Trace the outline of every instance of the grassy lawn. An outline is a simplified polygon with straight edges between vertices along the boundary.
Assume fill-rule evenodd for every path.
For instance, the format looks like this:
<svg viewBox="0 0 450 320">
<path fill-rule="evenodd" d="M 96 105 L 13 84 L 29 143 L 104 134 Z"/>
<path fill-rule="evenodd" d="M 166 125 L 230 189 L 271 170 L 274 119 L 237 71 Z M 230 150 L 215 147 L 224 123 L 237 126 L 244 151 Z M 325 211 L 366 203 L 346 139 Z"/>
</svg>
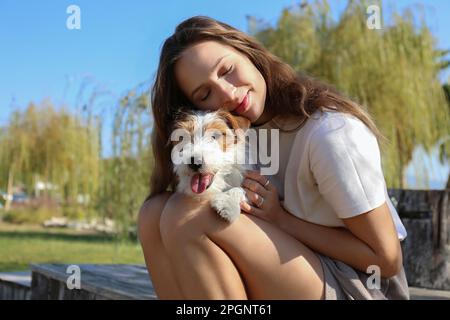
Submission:
<svg viewBox="0 0 450 320">
<path fill-rule="evenodd" d="M 144 260 L 141 249 L 140 244 L 132 241 L 120 242 L 115 241 L 112 237 L 101 234 L 82 232 L 65 229 L 46 229 L 42 227 L 33 225 L 17 225 L 7 224 L 0 222 L 0 272 L 28 270 L 31 263 L 59 263 L 72 264 L 95 263 L 109 263 L 144 264 Z"/>
</svg>

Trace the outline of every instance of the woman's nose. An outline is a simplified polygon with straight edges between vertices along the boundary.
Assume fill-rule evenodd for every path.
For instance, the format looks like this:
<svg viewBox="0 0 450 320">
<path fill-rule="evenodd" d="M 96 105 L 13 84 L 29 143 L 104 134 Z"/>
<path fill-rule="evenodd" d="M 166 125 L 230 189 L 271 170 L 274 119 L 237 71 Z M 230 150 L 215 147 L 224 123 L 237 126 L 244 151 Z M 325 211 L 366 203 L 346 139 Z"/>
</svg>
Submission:
<svg viewBox="0 0 450 320">
<path fill-rule="evenodd" d="M 224 81 L 218 84 L 220 97 L 221 101 L 220 100 L 220 105 L 224 108 L 226 108 L 230 106 L 233 106 L 239 102 L 237 100 L 238 98 L 236 94 L 237 88 L 232 84 L 226 81 Z"/>
</svg>

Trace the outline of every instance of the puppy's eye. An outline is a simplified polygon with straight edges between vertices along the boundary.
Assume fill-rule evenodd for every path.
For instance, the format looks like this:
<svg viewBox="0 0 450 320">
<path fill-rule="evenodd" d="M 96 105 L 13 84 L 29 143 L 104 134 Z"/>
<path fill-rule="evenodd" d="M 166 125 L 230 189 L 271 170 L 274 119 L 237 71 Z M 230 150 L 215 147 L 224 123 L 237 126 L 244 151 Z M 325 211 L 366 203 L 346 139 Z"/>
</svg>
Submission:
<svg viewBox="0 0 450 320">
<path fill-rule="evenodd" d="M 222 134 L 217 132 L 218 133 L 215 133 L 212 135 L 212 139 L 215 140 L 221 139 L 219 138 L 223 135 Z"/>
</svg>

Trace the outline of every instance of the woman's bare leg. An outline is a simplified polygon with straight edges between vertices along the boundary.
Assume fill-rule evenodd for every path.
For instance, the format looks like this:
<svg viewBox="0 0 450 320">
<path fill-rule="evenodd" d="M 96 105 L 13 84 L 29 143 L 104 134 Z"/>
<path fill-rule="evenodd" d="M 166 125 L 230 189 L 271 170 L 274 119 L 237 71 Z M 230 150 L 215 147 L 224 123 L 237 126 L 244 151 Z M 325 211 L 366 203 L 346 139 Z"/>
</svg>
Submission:
<svg viewBox="0 0 450 320">
<path fill-rule="evenodd" d="M 166 203 L 171 194 L 165 193 L 153 197 L 145 202 L 141 207 L 138 218 L 138 233 L 145 259 L 148 271 L 154 288 L 159 299 L 183 299 L 179 286 L 176 282 L 176 278 L 169 261 L 169 259 L 161 240 L 160 229 L 160 217 Z"/>
<path fill-rule="evenodd" d="M 161 240 L 160 227 L 160 218 L 169 197 L 171 193 L 166 193 L 153 197 L 144 203 L 140 211 L 138 224 L 139 228 L 139 237 L 143 250 L 147 268 L 158 298 L 163 299 L 181 299 L 185 298 L 179 285 L 172 265 L 171 265 L 169 256 Z M 198 260 L 203 260 L 202 265 L 209 267 L 211 281 L 222 279 L 222 283 L 220 292 L 210 292 L 209 296 L 213 298 L 234 299 L 246 299 L 245 290 L 241 279 L 238 272 L 231 261 L 225 253 L 212 242 L 208 246 L 208 251 L 200 250 Z M 193 279 L 192 274 L 182 274 L 178 275 L 184 281 Z M 187 297 L 195 296 L 195 292 L 188 292 Z M 208 285 L 207 288 L 213 288 L 214 286 Z"/>
<path fill-rule="evenodd" d="M 189 241 L 192 237 L 184 241 L 185 238 L 181 234 L 174 236 L 173 232 L 179 231 L 175 225 L 173 230 L 170 221 L 166 220 L 172 216 L 172 210 L 178 210 L 173 205 L 184 207 L 182 202 L 176 202 L 178 197 L 175 193 L 168 202 L 163 212 L 161 219 L 161 233 L 164 246 L 167 250 L 172 265 L 185 298 L 190 299 L 247 299 L 247 296 L 244 284 L 238 271 L 233 263 L 226 253 L 205 235 L 191 234 L 197 241 Z M 185 217 L 190 215 L 189 208 L 184 208 L 183 212 L 179 216 L 181 219 L 174 224 L 182 223 Z M 205 204 L 199 208 L 205 207 L 210 205 Z M 181 243 L 177 242 L 181 239 Z"/>
<path fill-rule="evenodd" d="M 175 193 L 168 200 L 161 217 L 160 226 L 162 240 L 185 298 L 201 298 L 205 299 L 239 297 L 239 278 L 245 285 L 247 297 L 253 299 L 321 299 L 324 295 L 323 271 L 319 259 L 312 251 L 297 240 L 276 227 L 256 217 L 243 214 L 231 225 L 220 218 L 206 202 L 202 204 L 184 195 Z M 233 265 L 238 271 L 233 272 Z"/>
</svg>

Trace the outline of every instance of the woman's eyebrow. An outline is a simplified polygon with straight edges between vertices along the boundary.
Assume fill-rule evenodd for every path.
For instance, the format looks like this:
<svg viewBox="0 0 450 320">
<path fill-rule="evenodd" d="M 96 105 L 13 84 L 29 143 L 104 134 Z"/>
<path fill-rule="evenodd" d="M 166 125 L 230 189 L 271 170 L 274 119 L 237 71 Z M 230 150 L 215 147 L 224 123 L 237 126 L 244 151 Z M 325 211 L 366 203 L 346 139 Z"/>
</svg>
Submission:
<svg viewBox="0 0 450 320">
<path fill-rule="evenodd" d="M 218 59 L 212 68 L 213 71 L 221 61 L 226 57 L 230 55 L 231 54 L 227 54 L 223 56 Z M 204 84 L 202 84 L 197 87 L 197 88 L 193 90 L 191 94 L 191 95 L 192 100 L 195 94 L 203 85 Z"/>
</svg>

